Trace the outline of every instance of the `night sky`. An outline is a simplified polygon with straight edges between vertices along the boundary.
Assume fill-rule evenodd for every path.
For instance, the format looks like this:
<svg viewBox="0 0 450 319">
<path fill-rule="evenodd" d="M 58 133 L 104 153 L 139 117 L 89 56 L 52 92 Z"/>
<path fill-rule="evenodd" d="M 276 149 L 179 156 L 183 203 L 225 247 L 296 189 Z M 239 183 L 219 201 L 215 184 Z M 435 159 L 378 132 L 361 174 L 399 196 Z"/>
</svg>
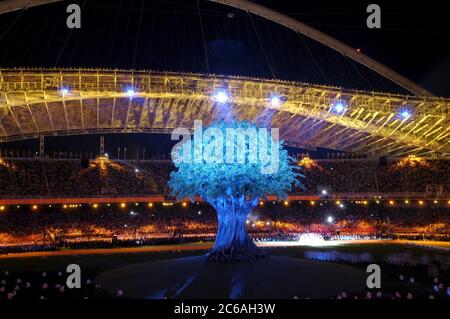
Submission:
<svg viewBox="0 0 450 319">
<path fill-rule="evenodd" d="M 81 0 L 52 4 L 21 11 L 0 15 L 0 67 L 87 67 L 164 70 L 239 75 L 292 80 L 362 89 L 405 93 L 400 87 L 315 41 L 263 19 L 231 8 L 201 0 L 185 0 Z M 421 85 L 436 95 L 450 97 L 450 53 L 449 28 L 450 10 L 445 7 L 445 1 L 325 1 L 321 0 L 302 1 L 259 0 L 257 2 L 291 16 L 320 30 L 362 51 Z M 70 31 L 66 26 L 66 6 L 70 3 L 79 3 L 82 8 L 82 29 Z M 366 25 L 366 6 L 374 2 L 382 8 L 382 28 L 378 30 L 368 29 Z M 208 64 L 204 52 L 206 47 Z"/>
</svg>

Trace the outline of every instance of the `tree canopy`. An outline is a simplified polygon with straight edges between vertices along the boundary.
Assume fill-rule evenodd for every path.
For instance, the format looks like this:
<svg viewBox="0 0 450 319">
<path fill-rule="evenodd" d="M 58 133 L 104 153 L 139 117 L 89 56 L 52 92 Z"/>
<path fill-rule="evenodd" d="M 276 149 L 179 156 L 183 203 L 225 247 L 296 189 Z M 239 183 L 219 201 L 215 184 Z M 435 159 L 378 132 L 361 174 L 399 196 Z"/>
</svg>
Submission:
<svg viewBox="0 0 450 319">
<path fill-rule="evenodd" d="M 182 146 L 176 151 L 179 156 L 192 160 L 184 161 L 178 161 L 174 160 L 176 168 L 171 174 L 169 185 L 173 195 L 179 199 L 192 198 L 199 196 L 208 201 L 221 197 L 244 197 L 253 201 L 258 198 L 264 198 L 268 195 L 274 195 L 280 198 L 285 198 L 287 193 L 294 185 L 303 187 L 298 178 L 301 176 L 298 171 L 298 167 L 283 146 L 283 141 L 279 141 L 265 129 L 257 128 L 253 123 L 232 121 L 234 122 L 217 122 L 208 127 L 205 131 L 200 141 L 196 140 L 196 136 L 199 132 L 194 133 L 194 138 L 184 142 Z M 196 153 L 203 154 L 202 158 L 191 159 Z M 269 165 L 276 166 L 275 169 L 267 170 Z M 216 155 L 211 161 L 212 153 Z M 235 129 L 232 135 L 230 129 Z"/>
</svg>

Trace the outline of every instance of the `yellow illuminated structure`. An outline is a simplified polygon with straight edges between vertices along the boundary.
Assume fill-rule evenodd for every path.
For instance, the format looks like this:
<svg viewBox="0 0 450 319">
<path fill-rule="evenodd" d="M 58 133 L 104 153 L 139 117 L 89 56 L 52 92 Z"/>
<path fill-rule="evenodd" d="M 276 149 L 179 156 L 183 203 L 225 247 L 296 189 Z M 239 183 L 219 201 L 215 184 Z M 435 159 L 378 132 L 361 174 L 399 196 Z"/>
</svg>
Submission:
<svg viewBox="0 0 450 319">
<path fill-rule="evenodd" d="M 175 127 L 184 126 L 192 129 L 193 119 L 203 119 L 205 125 L 230 110 L 211 98 L 217 90 L 227 89 L 230 97 L 229 105 L 238 118 L 253 121 L 265 114 L 268 108 L 274 111 L 270 124 L 280 128 L 280 136 L 288 145 L 310 149 L 322 147 L 355 153 L 377 156 L 406 156 L 414 153 L 417 157 L 425 156 L 448 157 L 450 153 L 450 125 L 449 121 L 450 99 L 431 97 L 421 97 L 360 91 L 301 83 L 264 79 L 194 74 L 88 69 L 0 69 L 0 142 L 35 138 L 41 135 L 62 135 L 115 132 L 170 133 Z M 283 97 L 283 103 L 275 106 L 270 103 L 270 97 L 274 92 Z M 346 101 L 341 113 L 334 112 L 333 107 L 337 101 Z M 404 119 L 397 116 L 406 106 L 412 115 Z"/>
</svg>

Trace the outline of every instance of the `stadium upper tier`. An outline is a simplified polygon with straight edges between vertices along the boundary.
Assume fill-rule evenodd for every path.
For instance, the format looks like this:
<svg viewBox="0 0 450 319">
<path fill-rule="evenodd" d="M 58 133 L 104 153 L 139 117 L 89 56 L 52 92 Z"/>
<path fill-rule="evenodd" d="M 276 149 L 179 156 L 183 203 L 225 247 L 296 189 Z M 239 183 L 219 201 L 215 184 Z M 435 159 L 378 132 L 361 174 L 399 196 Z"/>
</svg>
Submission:
<svg viewBox="0 0 450 319">
<path fill-rule="evenodd" d="M 99 158 L 91 161 L 88 168 L 80 167 L 80 160 L 40 159 L 8 159 L 0 160 L 0 198 L 6 199 L 47 198 L 55 198 L 120 197 L 159 195 L 168 195 L 170 190 L 167 184 L 170 173 L 175 169 L 170 161 L 113 161 L 106 158 Z M 412 161 L 404 159 L 391 162 L 386 166 L 380 166 L 378 161 L 358 160 L 327 160 L 304 164 L 302 181 L 306 189 L 294 189 L 291 194 L 318 195 L 324 189 L 328 190 L 328 195 L 342 199 L 346 197 L 360 197 L 366 199 L 384 195 L 388 198 L 401 197 L 405 198 L 420 197 L 450 199 L 450 166 L 447 160 L 428 160 Z"/>
<path fill-rule="evenodd" d="M 194 74 L 89 69 L 0 69 L 0 142 L 34 138 L 40 135 L 69 135 L 93 133 L 129 133 L 133 132 L 170 133 L 177 127 L 193 128 L 193 120 L 200 119 L 206 125 L 212 121 L 233 116 L 240 119 L 254 122 L 261 126 L 280 128 L 280 136 L 291 146 L 310 148 L 322 147 L 372 156 L 398 156 L 411 155 L 445 157 L 450 156 L 450 125 L 449 120 L 450 98 L 420 97 L 361 91 L 291 82 L 250 78 Z M 222 99 L 215 98 L 218 92 L 222 92 Z"/>
</svg>

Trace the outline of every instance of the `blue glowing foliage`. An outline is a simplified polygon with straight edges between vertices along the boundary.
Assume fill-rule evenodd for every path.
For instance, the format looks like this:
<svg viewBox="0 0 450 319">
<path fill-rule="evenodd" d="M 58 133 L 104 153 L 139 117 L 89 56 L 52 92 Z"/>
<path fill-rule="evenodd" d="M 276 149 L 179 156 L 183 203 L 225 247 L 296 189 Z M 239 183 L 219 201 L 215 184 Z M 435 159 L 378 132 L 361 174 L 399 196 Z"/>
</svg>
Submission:
<svg viewBox="0 0 450 319">
<path fill-rule="evenodd" d="M 250 138 L 245 138 L 245 161 L 240 161 L 213 163 L 203 160 L 189 163 L 183 162 L 175 164 L 176 170 L 171 173 L 169 184 L 173 195 L 180 199 L 200 197 L 212 204 L 219 198 L 245 198 L 249 201 L 253 202 L 259 198 L 264 198 L 268 195 L 274 195 L 280 198 L 284 198 L 294 185 L 303 187 L 298 178 L 302 176 L 298 173 L 298 167 L 283 146 L 283 141 L 275 142 L 268 133 L 266 143 L 260 143 L 264 137 L 258 136 L 259 146 L 257 160 L 251 159 L 255 149 L 255 145 L 251 145 Z M 250 132 L 254 132 L 259 129 L 252 123 L 235 121 L 230 123 L 226 122 L 217 122 L 208 127 L 215 129 L 225 137 L 229 128 Z M 216 144 L 217 140 L 213 138 L 203 138 L 201 145 L 195 144 L 195 137 L 192 143 L 192 154 L 200 148 L 206 155 L 212 148 L 215 152 L 222 151 L 226 155 L 226 148 L 232 144 L 226 143 Z M 233 142 L 235 159 L 239 157 L 237 151 L 242 149 L 236 137 Z M 263 169 L 274 164 L 275 160 L 278 168 L 274 173 L 265 173 Z M 276 159 L 270 161 L 262 160 L 263 151 L 269 157 L 273 154 L 277 154 Z"/>
</svg>

